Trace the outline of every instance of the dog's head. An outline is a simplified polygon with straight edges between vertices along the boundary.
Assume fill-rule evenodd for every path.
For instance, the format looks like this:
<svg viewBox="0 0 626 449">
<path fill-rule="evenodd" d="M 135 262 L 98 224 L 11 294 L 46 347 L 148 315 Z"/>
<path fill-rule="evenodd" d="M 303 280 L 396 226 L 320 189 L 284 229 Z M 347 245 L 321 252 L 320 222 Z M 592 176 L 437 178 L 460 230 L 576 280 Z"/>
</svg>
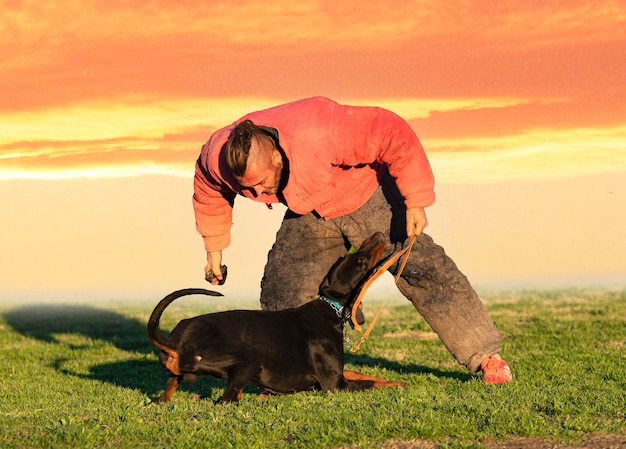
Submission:
<svg viewBox="0 0 626 449">
<path fill-rule="evenodd" d="M 348 254 L 337 261 L 331 268 L 321 284 L 319 290 L 319 294 L 323 296 L 330 297 L 344 306 L 349 306 L 349 302 L 355 298 L 354 292 L 369 276 L 370 272 L 379 260 L 385 247 L 385 236 L 380 232 L 376 232 L 364 241 L 356 252 Z"/>
</svg>

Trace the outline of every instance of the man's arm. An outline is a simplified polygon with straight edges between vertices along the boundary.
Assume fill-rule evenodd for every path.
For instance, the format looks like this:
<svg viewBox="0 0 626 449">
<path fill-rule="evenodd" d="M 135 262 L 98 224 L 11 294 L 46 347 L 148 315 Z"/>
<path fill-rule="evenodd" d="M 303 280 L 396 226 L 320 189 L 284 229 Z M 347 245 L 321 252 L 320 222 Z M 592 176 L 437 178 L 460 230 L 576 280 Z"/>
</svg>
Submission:
<svg viewBox="0 0 626 449">
<path fill-rule="evenodd" d="M 232 210 L 236 193 L 222 187 L 207 175 L 207 171 L 200 168 L 201 160 L 199 159 L 196 165 L 196 172 L 194 178 L 194 187 L 193 204 L 197 230 L 202 236 L 207 254 L 207 264 L 205 268 L 205 276 L 209 273 L 213 273 L 212 284 L 217 284 L 224 281 L 222 266 L 222 250 L 230 245 L 230 228 L 232 221 Z"/>
<path fill-rule="evenodd" d="M 396 184 L 405 201 L 406 209 L 422 209 L 422 211 L 407 212 L 407 223 L 412 222 L 418 224 L 417 230 L 423 229 L 427 222 L 423 209 L 435 201 L 433 173 L 423 148 L 417 136 L 408 123 L 398 115 L 383 108 L 369 107 L 337 106 L 334 116 L 334 142 L 338 157 L 338 163 L 353 166 L 375 162 L 381 163 L 387 166 L 390 175 L 396 180 Z"/>
</svg>

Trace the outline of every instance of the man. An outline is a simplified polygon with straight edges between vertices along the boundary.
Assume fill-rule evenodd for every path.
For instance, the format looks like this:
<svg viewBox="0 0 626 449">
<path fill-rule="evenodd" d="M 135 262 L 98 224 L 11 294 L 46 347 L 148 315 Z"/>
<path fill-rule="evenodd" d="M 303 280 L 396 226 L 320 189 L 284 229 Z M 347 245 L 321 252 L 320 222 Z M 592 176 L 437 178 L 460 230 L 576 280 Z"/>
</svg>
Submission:
<svg viewBox="0 0 626 449">
<path fill-rule="evenodd" d="M 356 247 L 373 232 L 380 231 L 389 237 L 386 256 L 403 247 L 413 235 L 417 236 L 408 261 L 397 283 L 399 290 L 408 298 L 437 334 L 455 358 L 473 373 L 481 371 L 485 383 L 503 383 L 513 379 L 509 367 L 500 357 L 499 333 L 484 306 L 467 280 L 454 263 L 430 237 L 422 232 L 428 223 L 424 209 L 435 201 L 433 175 L 425 153 L 417 137 L 408 124 L 396 114 L 380 108 L 345 106 L 325 98 L 315 97 L 248 114 L 231 125 L 216 131 L 202 148 L 196 167 L 193 201 L 198 231 L 203 237 L 207 254 L 206 272 L 213 275 L 212 284 L 223 281 L 222 252 L 230 243 L 230 230 L 234 200 L 237 194 L 269 205 L 279 202 L 289 207 L 271 249 L 261 284 L 261 304 L 264 309 L 275 310 L 298 306 L 315 298 L 320 283 L 332 264 L 352 246 Z M 399 268 L 397 263 L 388 268 L 395 275 Z"/>
</svg>

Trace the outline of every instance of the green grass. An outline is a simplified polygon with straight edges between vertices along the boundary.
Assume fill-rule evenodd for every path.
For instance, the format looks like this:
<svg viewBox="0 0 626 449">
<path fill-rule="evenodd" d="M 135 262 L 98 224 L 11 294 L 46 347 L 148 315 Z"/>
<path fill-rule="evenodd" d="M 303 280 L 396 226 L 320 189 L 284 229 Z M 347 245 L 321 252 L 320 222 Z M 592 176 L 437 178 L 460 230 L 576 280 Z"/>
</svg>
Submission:
<svg viewBox="0 0 626 449">
<path fill-rule="evenodd" d="M 206 377 L 193 384 L 183 384 L 170 404 L 155 405 L 152 401 L 163 391 L 168 375 L 157 361 L 157 351 L 147 339 L 144 325 L 155 302 L 122 302 L 86 304 L 23 304 L 2 302 L 0 316 L 0 448 L 67 447 L 291 448 L 378 447 L 393 441 L 420 440 L 441 447 L 480 447 L 513 437 L 536 437 L 551 441 L 577 442 L 587 435 L 626 435 L 625 413 L 626 409 L 626 291 L 565 290 L 542 292 L 501 292 L 482 295 L 503 336 L 503 354 L 514 371 L 514 383 L 488 387 L 457 364 L 411 305 L 395 299 L 385 309 L 375 329 L 358 353 L 346 355 L 349 368 L 410 384 L 403 388 L 350 393 L 303 393 L 261 400 L 257 387 L 247 386 L 240 404 L 214 405 L 226 382 Z M 227 299 L 185 298 L 170 307 L 163 318 L 163 329 L 169 329 L 181 318 L 227 308 L 232 304 Z M 365 307 L 371 317 L 377 304 L 372 298 Z"/>
</svg>

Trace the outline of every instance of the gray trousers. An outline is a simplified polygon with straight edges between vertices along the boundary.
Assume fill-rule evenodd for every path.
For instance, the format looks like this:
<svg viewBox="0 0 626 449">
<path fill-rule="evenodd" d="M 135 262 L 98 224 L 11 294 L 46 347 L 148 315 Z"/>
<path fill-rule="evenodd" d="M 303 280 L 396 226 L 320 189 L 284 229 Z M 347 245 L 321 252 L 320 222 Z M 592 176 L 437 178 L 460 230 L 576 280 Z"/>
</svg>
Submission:
<svg viewBox="0 0 626 449">
<path fill-rule="evenodd" d="M 318 287 L 331 266 L 353 246 L 358 248 L 364 239 L 379 230 L 389 237 L 390 242 L 385 250 L 385 257 L 407 244 L 405 207 L 401 197 L 390 177 L 385 182 L 361 208 L 347 215 L 329 220 L 320 219 L 315 213 L 298 215 L 288 210 L 277 234 L 276 240 L 270 252 L 261 284 L 261 307 L 266 310 L 278 310 L 301 305 L 314 299 L 318 293 Z M 484 359 L 500 352 L 500 336 L 486 309 L 467 279 L 440 247 L 425 233 L 416 239 L 406 265 L 397 283 L 398 288 L 424 318 L 458 362 L 466 366 L 471 373 L 476 373 Z M 388 269 L 394 276 L 399 267 L 399 260 Z"/>
</svg>

